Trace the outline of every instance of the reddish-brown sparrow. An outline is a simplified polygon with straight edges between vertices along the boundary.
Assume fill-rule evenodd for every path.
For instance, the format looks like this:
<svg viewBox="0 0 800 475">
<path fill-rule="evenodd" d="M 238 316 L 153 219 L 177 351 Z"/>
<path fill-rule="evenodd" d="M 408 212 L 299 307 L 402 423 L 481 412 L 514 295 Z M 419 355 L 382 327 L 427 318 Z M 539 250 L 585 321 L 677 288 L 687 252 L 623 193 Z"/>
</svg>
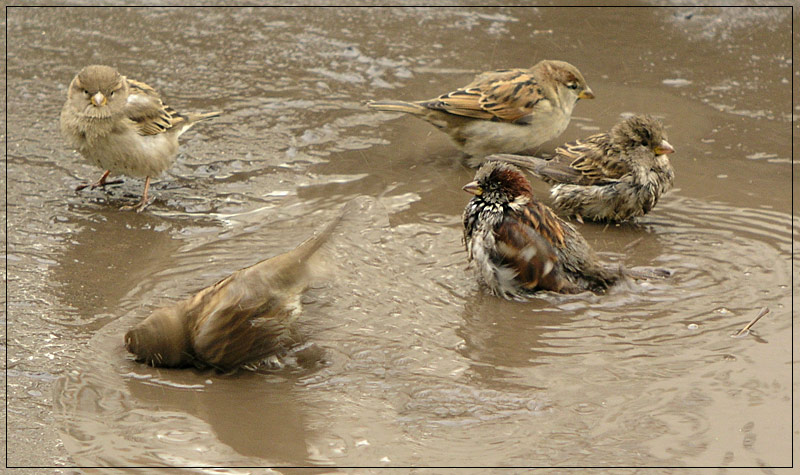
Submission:
<svg viewBox="0 0 800 475">
<path fill-rule="evenodd" d="M 111 173 L 146 178 L 142 199 L 138 204 L 121 208 L 141 211 L 148 205 L 148 191 L 151 177 L 159 175 L 171 165 L 178 152 L 178 137 L 198 121 L 218 116 L 220 112 L 197 114 L 180 114 L 161 102 L 159 94 L 148 85 L 122 76 L 112 67 L 91 64 L 79 72 L 69 85 L 67 100 L 62 109 L 60 120 L 61 132 L 66 141 L 92 163 L 106 170 L 98 182 L 78 186 L 77 191 L 89 186 L 94 187 L 110 184 L 106 180 Z"/>
<path fill-rule="evenodd" d="M 354 219 L 375 201 L 363 197 L 354 199 L 346 205 L 342 214 L 315 237 L 307 240 L 294 249 L 238 271 L 177 304 L 157 309 L 151 315 L 128 331 L 124 338 L 125 346 L 138 360 L 152 366 L 213 368 L 225 372 L 234 370 L 244 365 L 257 364 L 290 348 L 296 343 L 297 333 L 293 325 L 300 313 L 300 296 L 309 285 L 317 279 L 332 272 L 331 251 L 332 237 L 350 239 L 351 235 L 343 226 L 346 221 L 358 224 Z"/>
<path fill-rule="evenodd" d="M 567 215 L 593 220 L 624 221 L 646 214 L 655 206 L 662 194 L 671 188 L 674 178 L 674 172 L 667 155 L 675 151 L 669 143 L 662 122 L 649 116 L 632 116 L 615 125 L 610 132 L 593 135 L 585 139 L 568 143 L 556 149 L 555 155 L 550 159 L 505 154 L 490 156 L 488 160 L 500 160 L 526 168 L 539 178 L 555 186 L 550 189 L 554 209 Z"/>
<path fill-rule="evenodd" d="M 513 153 L 528 152 L 563 133 L 569 123 L 573 109 L 578 99 L 590 99 L 595 96 L 576 67 L 563 61 L 543 60 L 528 69 L 505 69 L 480 74 L 468 85 L 433 99 L 413 102 L 393 101 L 369 101 L 368 106 L 377 110 L 405 112 L 417 116 L 449 134 L 455 144 L 469 156 L 466 163 L 477 168 L 483 161 L 484 156 L 495 153 Z"/>
<path fill-rule="evenodd" d="M 462 187 L 466 191 L 474 195 L 463 212 L 464 240 L 469 261 L 476 273 L 479 282 L 485 285 L 494 295 L 508 299 L 524 300 L 540 289 L 564 293 L 576 293 L 586 290 L 602 292 L 626 274 L 622 269 L 602 264 L 587 242 L 571 224 L 562 220 L 548 207 L 533 197 L 530 184 L 520 169 L 507 163 L 492 161 L 479 168 L 474 181 Z"/>
</svg>

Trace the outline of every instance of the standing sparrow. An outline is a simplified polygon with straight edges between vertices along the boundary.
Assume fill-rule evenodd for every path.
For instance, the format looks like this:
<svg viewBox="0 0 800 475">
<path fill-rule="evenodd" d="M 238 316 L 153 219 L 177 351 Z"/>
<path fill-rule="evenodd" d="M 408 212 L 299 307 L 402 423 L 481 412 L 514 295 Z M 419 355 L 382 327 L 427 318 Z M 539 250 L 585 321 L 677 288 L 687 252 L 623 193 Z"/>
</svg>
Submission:
<svg viewBox="0 0 800 475">
<path fill-rule="evenodd" d="M 663 124 L 650 116 L 632 116 L 614 126 L 609 133 L 596 134 L 585 139 L 568 143 L 556 149 L 555 155 L 549 159 L 511 155 L 494 155 L 490 160 L 497 159 L 524 167 L 546 182 L 556 185 L 550 190 L 554 208 L 560 212 L 581 219 L 622 221 L 646 214 L 654 207 L 662 194 L 671 188 L 674 178 L 674 172 L 667 155 L 674 152 L 674 148 L 669 144 Z"/>
<path fill-rule="evenodd" d="M 472 167 L 480 166 L 483 157 L 493 153 L 516 153 L 529 151 L 564 132 L 570 120 L 573 109 L 578 99 L 592 99 L 594 95 L 581 74 L 573 65 L 562 61 L 543 60 L 529 69 L 508 69 L 482 73 L 466 86 L 433 99 L 413 102 L 393 101 L 371 101 L 366 105 L 377 110 L 406 112 L 417 116 L 448 133 L 458 147 L 471 157 L 466 162 Z"/>
<path fill-rule="evenodd" d="M 343 225 L 365 209 L 373 201 L 356 198 L 346 205 L 343 212 L 317 236 L 307 240 L 294 249 L 240 270 L 189 298 L 170 306 L 157 309 L 151 315 L 127 332 L 124 338 L 125 346 L 138 360 L 152 366 L 214 368 L 221 371 L 230 371 L 247 364 L 256 364 L 291 347 L 296 341 L 296 334 L 293 324 L 299 315 L 301 294 L 317 278 L 330 272 L 331 239 L 335 236 L 350 236 Z"/>
<path fill-rule="evenodd" d="M 159 175 L 171 165 L 178 152 L 178 137 L 196 122 L 220 115 L 220 111 L 202 114 L 181 114 L 164 104 L 156 91 L 144 83 L 126 78 L 109 66 L 92 65 L 84 68 L 70 83 L 66 102 L 63 107 L 60 118 L 61 132 L 66 141 L 94 164 L 106 170 L 96 183 L 78 186 L 76 191 L 89 186 L 93 188 L 110 184 L 105 180 L 112 173 L 145 178 L 144 192 L 138 204 L 121 208 L 141 211 L 148 205 L 148 191 L 151 177 Z"/>
<path fill-rule="evenodd" d="M 468 259 L 475 270 L 479 281 L 487 286 L 494 295 L 508 299 L 524 300 L 540 289 L 564 293 L 576 293 L 586 290 L 602 292 L 622 277 L 622 270 L 603 265 L 585 240 L 573 226 L 559 218 L 551 209 L 533 197 L 530 184 L 519 168 L 506 163 L 495 161 L 483 165 L 478 171 L 474 181 L 464 186 L 464 190 L 474 195 L 463 212 L 464 238 Z"/>
</svg>

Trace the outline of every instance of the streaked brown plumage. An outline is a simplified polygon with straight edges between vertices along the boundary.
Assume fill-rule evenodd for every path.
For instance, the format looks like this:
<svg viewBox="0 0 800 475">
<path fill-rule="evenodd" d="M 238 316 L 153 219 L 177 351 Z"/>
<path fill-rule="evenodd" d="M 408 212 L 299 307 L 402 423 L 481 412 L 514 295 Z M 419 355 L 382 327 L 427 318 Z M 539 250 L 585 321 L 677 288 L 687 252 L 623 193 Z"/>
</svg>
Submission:
<svg viewBox="0 0 800 475">
<path fill-rule="evenodd" d="M 62 109 L 60 120 L 61 133 L 67 142 L 92 163 L 106 170 L 98 182 L 78 186 L 77 191 L 89 186 L 93 188 L 110 184 L 106 180 L 111 173 L 146 178 L 142 199 L 135 205 L 122 207 L 140 212 L 147 206 L 150 178 L 159 175 L 171 165 L 177 154 L 179 136 L 197 122 L 218 116 L 220 112 L 196 114 L 181 114 L 164 104 L 156 91 L 145 83 L 129 79 L 119 74 L 114 68 L 100 65 L 90 65 L 79 72 L 70 84 L 66 101 Z"/>
<path fill-rule="evenodd" d="M 299 297 L 311 282 L 330 271 L 329 252 L 332 236 L 346 236 L 343 223 L 351 221 L 375 202 L 363 196 L 346 204 L 343 213 L 317 236 L 306 241 L 293 250 L 240 270 L 189 298 L 174 305 L 157 309 L 151 315 L 127 332 L 124 338 L 126 348 L 140 361 L 153 366 L 174 367 L 194 366 L 215 368 L 221 371 L 229 371 L 250 363 L 257 363 L 293 345 L 296 341 L 296 332 L 293 324 L 299 313 Z"/>
<path fill-rule="evenodd" d="M 646 278 L 668 275 L 664 270 L 647 270 L 631 271 L 603 264 L 575 227 L 559 218 L 551 209 L 534 198 L 528 181 L 519 169 L 510 164 L 494 161 L 486 164 L 478 170 L 474 181 L 464 186 L 464 190 L 474 195 L 463 212 L 464 241 L 470 263 L 480 283 L 486 285 L 492 294 L 508 299 L 524 300 L 540 289 L 564 293 L 575 293 L 587 290 L 601 292 L 626 276 Z"/>
<path fill-rule="evenodd" d="M 433 99 L 413 102 L 395 101 L 369 101 L 368 106 L 378 110 L 404 112 L 417 116 L 449 134 L 457 146 L 471 157 L 466 162 L 473 167 L 480 166 L 483 157 L 493 153 L 516 153 L 530 150 L 563 133 L 569 123 L 573 109 L 578 99 L 595 97 L 577 68 L 563 61 L 543 60 L 528 69 L 507 69 L 482 73 L 466 86 Z"/>
<path fill-rule="evenodd" d="M 667 155 L 675 151 L 669 143 L 662 122 L 647 115 L 630 117 L 615 125 L 610 132 L 593 135 L 587 138 L 568 143 L 556 149 L 555 155 L 550 159 L 505 154 L 489 156 L 487 160 L 499 160 L 526 168 L 544 181 L 554 185 L 551 189 L 553 208 L 560 212 L 580 219 L 622 221 L 646 214 L 655 206 L 662 194 L 671 188 L 674 180 L 674 172 Z"/>
</svg>

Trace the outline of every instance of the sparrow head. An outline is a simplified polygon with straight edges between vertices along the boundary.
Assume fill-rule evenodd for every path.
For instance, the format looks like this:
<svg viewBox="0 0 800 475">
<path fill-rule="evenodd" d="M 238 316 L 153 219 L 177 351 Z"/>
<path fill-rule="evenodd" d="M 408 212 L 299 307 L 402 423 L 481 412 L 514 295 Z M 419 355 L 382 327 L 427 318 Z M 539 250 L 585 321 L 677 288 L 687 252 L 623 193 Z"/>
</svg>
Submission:
<svg viewBox="0 0 800 475">
<path fill-rule="evenodd" d="M 618 124 L 612 129 L 611 133 L 613 140 L 624 148 L 629 148 L 644 147 L 652 150 L 655 155 L 661 155 L 673 153 L 674 149 L 667 140 L 667 136 L 662 122 L 648 115 L 636 115 L 628 118 Z"/>
<path fill-rule="evenodd" d="M 531 185 L 520 169 L 513 165 L 497 161 L 492 161 L 483 165 L 475 175 L 475 180 L 465 185 L 462 189 L 474 195 L 484 201 L 501 205 L 514 202 L 525 201 L 530 201 L 532 194 Z"/>
<path fill-rule="evenodd" d="M 185 315 L 181 314 L 175 307 L 165 307 L 156 310 L 146 319 L 127 332 L 124 338 L 125 348 L 135 356 L 136 360 L 152 366 L 177 367 L 184 366 L 193 360 L 187 329 L 185 323 Z"/>
<path fill-rule="evenodd" d="M 575 101 L 579 99 L 592 99 L 595 97 L 579 70 L 571 64 L 563 61 L 553 60 L 542 60 L 531 69 L 537 72 L 542 78 L 554 82 L 559 86 L 558 89 L 565 89 L 565 92 L 573 96 Z"/>
<path fill-rule="evenodd" d="M 127 99 L 127 80 L 113 68 L 100 65 L 90 65 L 81 70 L 71 82 L 68 93 L 68 99 L 78 112 L 93 118 L 104 118 L 109 117 L 123 107 Z"/>
</svg>

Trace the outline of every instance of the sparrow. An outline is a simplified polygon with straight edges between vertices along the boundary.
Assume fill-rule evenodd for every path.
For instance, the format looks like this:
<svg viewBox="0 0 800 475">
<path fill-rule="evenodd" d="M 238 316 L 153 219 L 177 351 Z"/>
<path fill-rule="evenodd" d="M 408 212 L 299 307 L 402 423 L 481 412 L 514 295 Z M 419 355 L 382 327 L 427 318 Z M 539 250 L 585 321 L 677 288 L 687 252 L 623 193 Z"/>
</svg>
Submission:
<svg viewBox="0 0 800 475">
<path fill-rule="evenodd" d="M 568 143 L 556 149 L 554 156 L 548 159 L 503 154 L 490 156 L 486 160 L 500 160 L 523 167 L 546 182 L 554 185 L 550 191 L 553 209 L 565 215 L 574 216 L 581 222 L 584 218 L 597 221 L 626 221 L 646 214 L 656 205 L 661 195 L 673 186 L 674 172 L 667 155 L 675 151 L 669 142 L 662 121 L 646 115 L 638 115 L 630 117 L 615 125 L 610 132 L 593 135 L 587 138 Z"/>
<path fill-rule="evenodd" d="M 138 204 L 120 208 L 141 211 L 148 205 L 148 193 L 151 177 L 159 175 L 169 167 L 177 155 L 179 136 L 197 122 L 218 116 L 221 112 L 193 114 L 181 114 L 164 104 L 156 91 L 145 83 L 126 78 L 111 66 L 91 65 L 81 70 L 70 83 L 67 94 L 67 99 L 60 114 L 60 130 L 66 142 L 92 163 L 104 169 L 104 173 L 97 182 L 78 186 L 75 191 L 88 187 L 101 187 L 113 183 L 106 180 L 111 173 L 146 178 L 142 198 Z"/>
<path fill-rule="evenodd" d="M 508 163 L 493 161 L 485 164 L 478 171 L 473 181 L 464 186 L 464 190 L 474 195 L 463 212 L 464 242 L 468 259 L 480 282 L 496 296 L 512 300 L 526 300 L 540 289 L 563 293 L 578 293 L 586 290 L 601 293 L 623 277 L 625 272 L 602 263 L 586 241 L 572 225 L 558 217 L 551 209 L 533 196 L 530 183 L 520 169 Z"/>
<path fill-rule="evenodd" d="M 553 60 L 543 60 L 528 69 L 505 69 L 482 73 L 466 86 L 432 99 L 414 102 L 392 101 L 368 101 L 368 107 L 379 110 L 410 113 L 428 122 L 447 133 L 459 148 L 468 155 L 467 164 L 474 168 L 479 167 L 484 156 L 496 153 L 516 153 L 529 151 L 562 134 L 569 123 L 573 109 L 579 99 L 593 99 L 594 94 L 576 67 L 566 62 Z"/>
<path fill-rule="evenodd" d="M 136 360 L 157 367 L 182 367 L 213 368 L 223 372 L 230 372 L 246 365 L 257 365 L 288 350 L 299 341 L 294 325 L 300 313 L 300 297 L 306 288 L 316 280 L 331 273 L 331 248 L 334 237 L 341 239 L 352 235 L 345 226 L 361 225 L 354 218 L 372 203 L 367 197 L 353 199 L 345 206 L 343 212 L 318 235 L 307 240 L 292 250 L 262 261 L 238 271 L 188 298 L 173 305 L 159 308 L 125 334 L 124 343 L 127 350 L 134 355 Z"/>
</svg>

